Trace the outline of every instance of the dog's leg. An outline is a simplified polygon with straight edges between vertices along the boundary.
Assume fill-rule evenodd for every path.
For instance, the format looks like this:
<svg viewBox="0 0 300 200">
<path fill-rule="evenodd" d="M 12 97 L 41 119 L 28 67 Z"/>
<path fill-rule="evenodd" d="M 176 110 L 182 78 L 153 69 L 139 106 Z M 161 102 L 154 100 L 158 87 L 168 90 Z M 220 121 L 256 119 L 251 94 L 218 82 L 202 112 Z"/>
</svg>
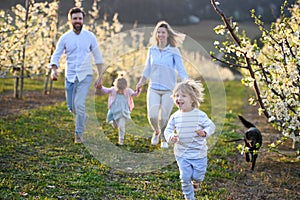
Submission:
<svg viewBox="0 0 300 200">
<path fill-rule="evenodd" d="M 256 160 L 258 156 L 257 154 L 252 153 L 252 165 L 251 170 L 253 171 L 255 167 L 256 161 Z"/>
<path fill-rule="evenodd" d="M 246 139 L 244 140 L 245 144 L 244 142 L 244 148 L 245 152 L 244 155 L 247 162 L 250 162 L 250 158 L 249 149 L 250 149 Z"/>
<path fill-rule="evenodd" d="M 250 162 L 250 154 L 247 152 L 245 152 L 245 155 L 244 153 L 246 161 L 249 162 Z"/>
</svg>

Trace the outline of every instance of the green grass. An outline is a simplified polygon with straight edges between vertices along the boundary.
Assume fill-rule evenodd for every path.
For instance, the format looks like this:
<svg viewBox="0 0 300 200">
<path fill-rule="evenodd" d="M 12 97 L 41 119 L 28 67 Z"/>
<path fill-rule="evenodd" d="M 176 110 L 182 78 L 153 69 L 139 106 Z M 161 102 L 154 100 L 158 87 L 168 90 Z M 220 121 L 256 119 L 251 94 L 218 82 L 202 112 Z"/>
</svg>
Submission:
<svg viewBox="0 0 300 200">
<path fill-rule="evenodd" d="M 0 118 L 0 199 L 158 199 L 162 200 L 183 198 L 180 184 L 178 168 L 175 162 L 151 172 L 139 173 L 129 173 L 106 165 L 95 159 L 84 145 L 77 145 L 73 143 L 74 124 L 72 115 L 66 111 L 65 102 L 53 106 L 49 106 L 23 113 L 19 116 Z M 243 102 L 247 90 L 238 82 L 225 82 L 227 96 L 227 112 L 223 132 L 214 148 L 209 150 L 209 165 L 205 179 L 203 183 L 201 192 L 196 193 L 198 199 L 225 199 L 228 192 L 226 188 L 221 188 L 215 184 L 225 179 L 232 179 L 236 176 L 228 159 L 237 152 L 235 144 L 222 143 L 222 139 L 236 137 L 234 132 L 237 113 L 242 112 Z M 150 138 L 136 138 L 133 133 L 126 136 L 126 145 L 121 148 L 125 151 L 140 152 L 161 151 L 159 148 L 150 146 Z M 132 114 L 133 119 L 137 124 L 147 125 L 146 113 L 137 111 L 145 108 L 145 93 L 140 97 L 135 99 L 135 109 Z M 98 119 L 105 119 L 106 115 L 107 96 L 97 96 L 95 106 Z M 100 121 L 100 126 L 113 144 L 117 143 L 118 132 L 106 124 L 104 120 Z M 203 110 L 210 106 L 203 104 Z"/>
<path fill-rule="evenodd" d="M 40 77 L 28 78 L 24 78 L 24 91 L 35 90 L 43 91 L 44 87 L 44 76 Z M 0 93 L 2 93 L 8 91 L 13 91 L 14 89 L 15 79 L 7 78 L 0 78 Z M 60 89 L 64 88 L 64 82 L 61 80 L 54 83 L 56 88 L 60 88 Z M 19 84 L 20 86 L 20 83 Z"/>
</svg>

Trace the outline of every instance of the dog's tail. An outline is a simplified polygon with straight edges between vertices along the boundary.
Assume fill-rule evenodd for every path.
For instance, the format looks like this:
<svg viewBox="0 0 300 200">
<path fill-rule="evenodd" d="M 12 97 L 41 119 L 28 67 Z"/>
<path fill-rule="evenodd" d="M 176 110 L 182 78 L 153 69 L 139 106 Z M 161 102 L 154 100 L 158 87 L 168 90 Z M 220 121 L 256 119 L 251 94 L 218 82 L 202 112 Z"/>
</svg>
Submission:
<svg viewBox="0 0 300 200">
<path fill-rule="evenodd" d="M 248 121 L 240 115 L 238 115 L 238 116 L 240 120 L 246 128 L 257 127 L 255 125 Z"/>
<path fill-rule="evenodd" d="M 227 143 L 231 142 L 235 142 L 240 141 L 245 139 L 241 138 L 240 138 L 238 139 L 226 140 L 222 141 Z"/>
</svg>

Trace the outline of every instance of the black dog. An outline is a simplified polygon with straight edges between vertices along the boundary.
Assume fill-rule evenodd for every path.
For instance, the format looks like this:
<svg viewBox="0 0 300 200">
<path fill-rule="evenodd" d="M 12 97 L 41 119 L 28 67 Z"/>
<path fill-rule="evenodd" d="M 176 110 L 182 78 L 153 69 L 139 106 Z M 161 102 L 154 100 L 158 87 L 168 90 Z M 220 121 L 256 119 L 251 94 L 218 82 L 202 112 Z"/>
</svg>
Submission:
<svg viewBox="0 0 300 200">
<path fill-rule="evenodd" d="M 261 132 L 257 129 L 255 125 L 245 119 L 241 116 L 239 115 L 238 117 L 245 127 L 248 128 L 244 134 L 244 151 L 245 151 L 244 155 L 247 162 L 252 162 L 251 170 L 254 170 L 257 157 L 258 157 L 258 151 L 260 148 L 262 144 L 262 137 Z"/>
</svg>

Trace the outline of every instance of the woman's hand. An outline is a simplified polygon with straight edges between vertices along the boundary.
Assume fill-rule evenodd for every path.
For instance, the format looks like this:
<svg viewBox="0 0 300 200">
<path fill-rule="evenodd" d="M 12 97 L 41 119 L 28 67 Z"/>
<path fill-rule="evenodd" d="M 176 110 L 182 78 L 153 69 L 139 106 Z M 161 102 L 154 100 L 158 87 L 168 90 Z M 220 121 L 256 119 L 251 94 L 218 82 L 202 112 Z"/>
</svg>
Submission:
<svg viewBox="0 0 300 200">
<path fill-rule="evenodd" d="M 136 86 L 136 90 L 140 90 L 146 81 L 147 80 L 144 76 L 142 77 L 141 78 L 137 84 Z"/>
<path fill-rule="evenodd" d="M 138 84 L 137 82 L 136 89 L 138 91 L 140 91 L 143 85 L 141 85 L 143 84 L 139 82 Z"/>
</svg>

